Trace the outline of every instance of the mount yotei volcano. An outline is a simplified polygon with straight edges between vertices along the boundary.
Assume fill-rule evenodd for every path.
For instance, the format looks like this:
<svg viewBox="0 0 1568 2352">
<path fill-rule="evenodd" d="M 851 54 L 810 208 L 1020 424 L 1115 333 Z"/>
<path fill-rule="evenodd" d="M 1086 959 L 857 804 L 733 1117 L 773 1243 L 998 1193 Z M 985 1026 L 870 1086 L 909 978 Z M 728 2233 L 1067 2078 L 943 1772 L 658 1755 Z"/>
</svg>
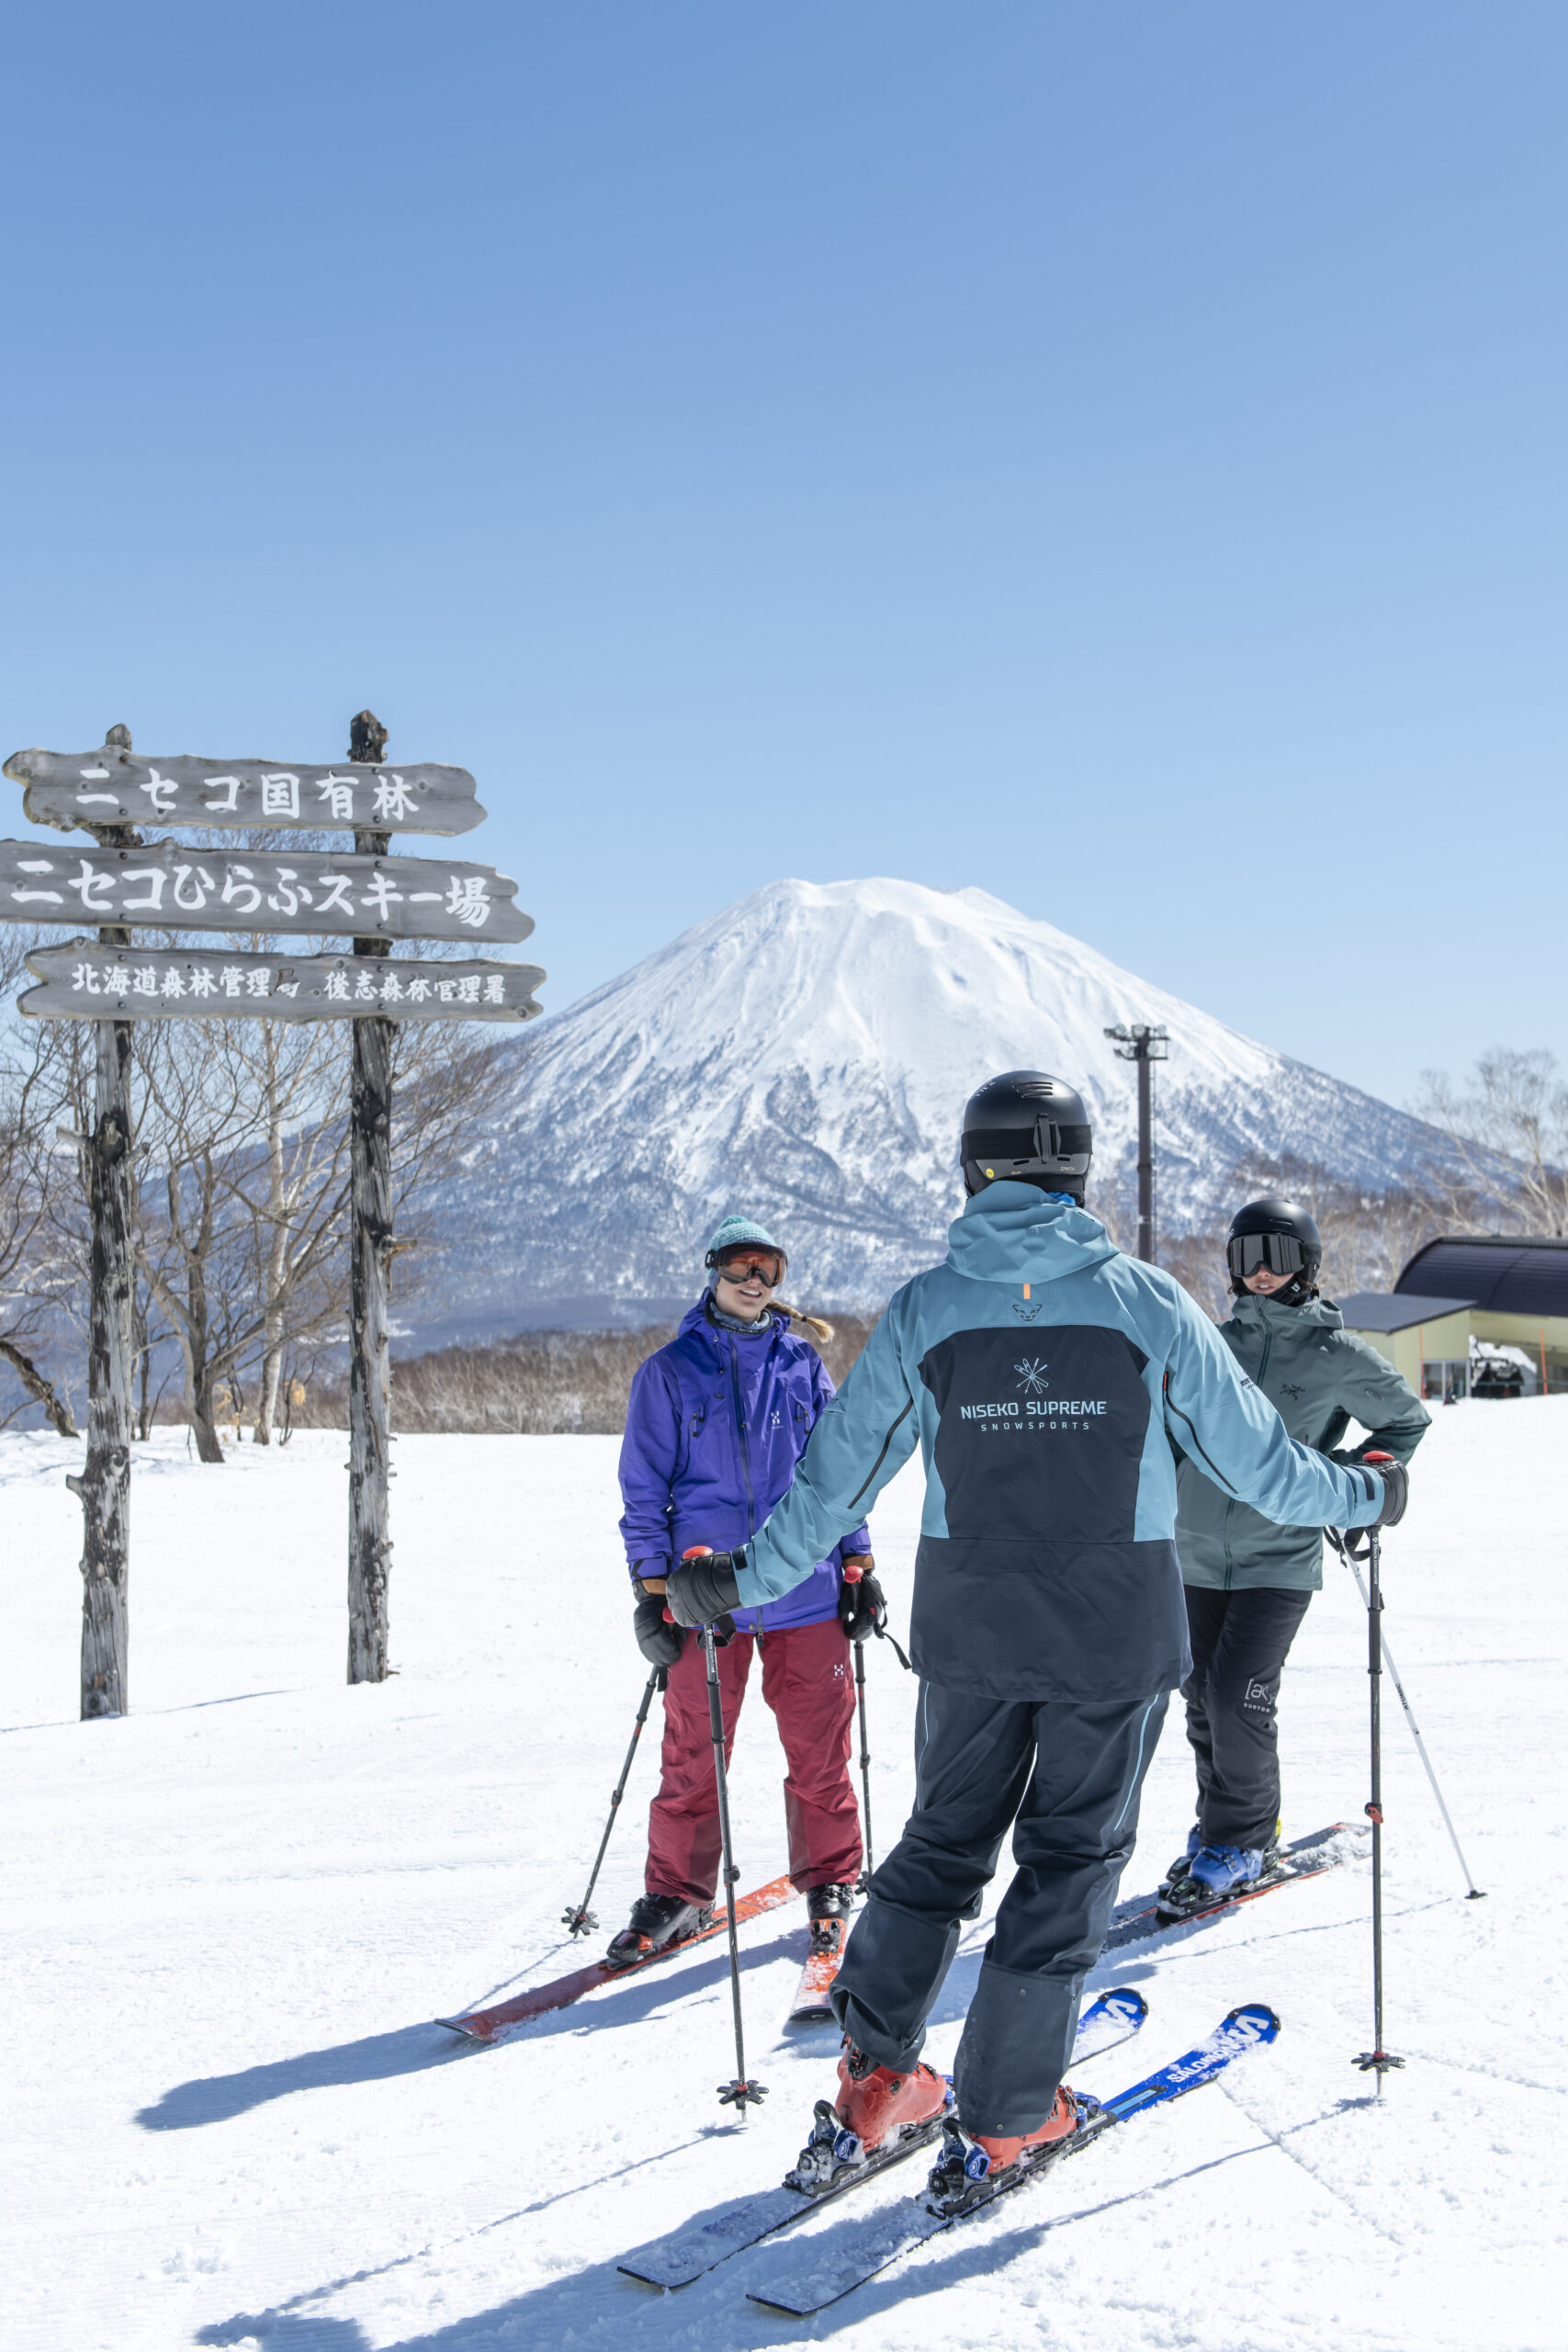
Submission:
<svg viewBox="0 0 1568 2352">
<path fill-rule="evenodd" d="M 983 1077 L 1019 1066 L 1046 1069 L 1080 1087 L 1096 1126 L 1089 1206 L 1117 1198 L 1135 1154 L 1134 1075 L 1102 1033 L 1112 1024 L 1147 1020 L 1171 1033 L 1156 1090 L 1159 1216 L 1168 1231 L 1209 1222 L 1244 1155 L 1293 1153 L 1373 1185 L 1385 1183 L 1434 1139 L 1416 1119 L 1247 1037 L 976 888 L 945 892 L 908 882 L 878 879 L 819 885 L 789 880 L 757 889 L 520 1039 L 516 1080 L 439 1204 L 441 1321 L 421 1336 L 480 1336 L 551 1323 L 642 1322 L 696 1295 L 705 1238 L 734 1209 L 766 1222 L 790 1251 L 789 1295 L 832 1306 L 876 1303 L 943 1249 L 946 1227 L 962 1204 L 955 1132 L 964 1100 Z"/>
</svg>

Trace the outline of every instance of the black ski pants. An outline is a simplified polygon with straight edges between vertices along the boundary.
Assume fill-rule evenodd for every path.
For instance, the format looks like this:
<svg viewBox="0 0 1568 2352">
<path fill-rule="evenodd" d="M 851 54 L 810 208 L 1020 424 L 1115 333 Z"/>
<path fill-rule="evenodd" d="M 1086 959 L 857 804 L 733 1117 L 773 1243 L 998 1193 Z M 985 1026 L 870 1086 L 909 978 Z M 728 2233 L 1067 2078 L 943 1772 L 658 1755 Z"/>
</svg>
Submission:
<svg viewBox="0 0 1568 2352">
<path fill-rule="evenodd" d="M 1195 1756 L 1199 1793 L 1197 1825 L 1202 1843 L 1245 1848 L 1265 1848 L 1274 1838 L 1280 1810 L 1276 1710 L 1284 1661 L 1312 1598 L 1311 1591 L 1262 1587 L 1228 1590 L 1187 1586 L 1185 1591 L 1193 1666 L 1181 1692 L 1186 1704 L 1187 1736 Z"/>
<path fill-rule="evenodd" d="M 869 1882 L 868 1902 L 852 1931 L 831 2000 L 850 2041 L 882 2064 L 903 2072 L 914 2064 L 964 1922 L 976 1917 L 1010 1823 L 1017 1871 L 1000 1905 L 958 2050 L 953 2086 L 967 2128 L 990 2134 L 1027 2133 L 1047 2120 L 1073 2043 L 1084 1979 L 1097 1959 L 1136 1829 L 1139 1792 L 1167 1712 L 1168 1692 L 1133 1702 L 1009 1703 L 922 1682 L 916 1715 L 916 1805 L 898 1843 Z"/>
</svg>

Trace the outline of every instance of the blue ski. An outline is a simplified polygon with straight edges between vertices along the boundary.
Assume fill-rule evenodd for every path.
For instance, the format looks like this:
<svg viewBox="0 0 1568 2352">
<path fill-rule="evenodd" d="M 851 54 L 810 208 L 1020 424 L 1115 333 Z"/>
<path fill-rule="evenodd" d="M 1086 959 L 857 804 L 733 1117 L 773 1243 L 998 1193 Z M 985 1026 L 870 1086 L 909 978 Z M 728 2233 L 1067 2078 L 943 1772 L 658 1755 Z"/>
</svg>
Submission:
<svg viewBox="0 0 1568 2352">
<path fill-rule="evenodd" d="M 618 2265 L 621 2271 L 648 2284 L 669 2290 L 687 2285 L 734 2255 L 767 2238 L 941 2138 L 940 2118 L 865 2164 L 846 2170 L 830 2187 L 811 2196 L 786 2185 L 761 2191 L 630 2253 Z M 1076 2066 L 1121 2044 L 1140 2030 L 1147 2013 L 1147 2004 L 1136 1990 L 1121 1988 L 1101 1995 L 1080 2017 L 1072 2059 Z"/>
<path fill-rule="evenodd" d="M 1051 2171 L 1062 2157 L 1077 2153 L 1117 2125 L 1214 2080 L 1227 2066 L 1254 2048 L 1275 2040 L 1280 2027 L 1277 2016 L 1263 2005 L 1249 2004 L 1233 2010 L 1208 2040 L 1162 2069 L 1104 2102 L 1077 2135 L 1049 2146 L 1032 2165 L 1021 2165 L 998 2177 L 994 2188 L 955 2214 L 933 2212 L 921 2197 L 908 2199 L 854 2227 L 814 2242 L 819 2252 L 765 2290 L 749 2290 L 749 2300 L 799 2319 L 818 2313 L 883 2271 L 913 2248 L 972 2218 L 1016 2189 Z"/>
</svg>

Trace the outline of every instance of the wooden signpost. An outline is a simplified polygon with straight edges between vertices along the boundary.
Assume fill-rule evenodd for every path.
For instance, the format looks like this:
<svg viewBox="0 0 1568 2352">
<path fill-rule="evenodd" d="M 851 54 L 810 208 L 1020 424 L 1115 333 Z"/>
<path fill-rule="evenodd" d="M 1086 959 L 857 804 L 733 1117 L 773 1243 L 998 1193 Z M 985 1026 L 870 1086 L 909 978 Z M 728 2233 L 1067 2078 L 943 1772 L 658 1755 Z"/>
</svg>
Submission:
<svg viewBox="0 0 1568 2352">
<path fill-rule="evenodd" d="M 76 922 L 94 914 L 107 923 L 217 932 L 367 935 L 375 938 L 521 941 L 532 933 L 533 921 L 512 903 L 516 885 L 490 867 L 467 862 L 317 852 L 210 852 L 168 843 L 61 848 L 50 843 L 0 840 L 0 919 L 33 923 Z"/>
<path fill-rule="evenodd" d="M 458 767 L 385 763 L 386 731 L 367 710 L 352 721 L 349 761 L 335 768 L 186 757 L 133 759 L 129 730 L 114 727 L 97 753 L 19 752 L 3 772 L 26 786 L 27 817 L 60 831 L 85 829 L 96 846 L 64 849 L 45 842 L 0 842 L 0 920 L 45 924 L 100 917 L 99 933 L 28 955 L 39 982 L 18 1000 L 28 1016 L 96 1023 L 95 1120 L 86 1148 L 91 1228 L 87 1457 L 81 1477 L 68 1480 L 84 1509 L 82 1715 L 127 1713 L 131 1315 L 133 1303 L 131 1018 L 347 1020 L 352 1031 L 351 1149 L 349 1681 L 381 1680 L 388 1672 L 389 1298 L 393 1023 L 401 1020 L 524 1021 L 536 1014 L 540 967 L 483 959 L 423 962 L 391 957 L 390 940 L 522 941 L 535 926 L 513 902 L 516 885 L 486 865 L 388 855 L 392 831 L 456 835 L 483 821 L 471 775 Z M 354 853 L 228 851 L 142 842 L 136 821 L 162 826 L 354 829 Z M 218 948 L 133 949 L 131 925 L 161 931 L 350 936 L 354 953 L 281 956 Z"/>
<path fill-rule="evenodd" d="M 349 955 L 284 957 L 221 950 L 105 950 L 93 941 L 83 940 L 31 952 L 25 960 L 44 985 L 28 989 L 17 999 L 18 1010 L 31 1018 L 84 1020 L 239 1016 L 293 1022 L 356 1018 L 382 1010 L 401 1020 L 462 1019 L 515 1023 L 533 1017 L 542 1010 L 531 992 L 546 977 L 539 967 L 482 959 L 435 962 L 386 959 L 375 963 Z"/>
<path fill-rule="evenodd" d="M 112 823 L 240 828 L 294 827 L 325 829 L 373 825 L 390 831 L 455 835 L 478 827 L 487 814 L 477 799 L 474 777 L 465 769 L 426 763 L 392 769 L 354 763 L 330 768 L 252 760 L 220 761 L 181 755 L 155 761 L 134 759 L 129 748 L 107 747 L 98 752 L 70 755 L 38 750 L 17 752 L 5 762 L 4 774 L 27 786 L 23 808 L 28 821 L 67 831 Z"/>
</svg>

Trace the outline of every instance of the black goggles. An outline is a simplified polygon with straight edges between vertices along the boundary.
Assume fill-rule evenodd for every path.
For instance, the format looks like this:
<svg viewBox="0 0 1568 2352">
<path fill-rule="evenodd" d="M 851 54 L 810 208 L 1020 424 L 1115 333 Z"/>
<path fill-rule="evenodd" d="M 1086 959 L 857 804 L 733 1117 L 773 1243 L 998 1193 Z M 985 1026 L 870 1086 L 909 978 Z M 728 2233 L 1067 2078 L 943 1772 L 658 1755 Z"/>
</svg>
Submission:
<svg viewBox="0 0 1568 2352">
<path fill-rule="evenodd" d="M 1227 1244 L 1227 1261 L 1233 1277 L 1244 1281 L 1263 1268 L 1279 1276 L 1296 1275 L 1304 1270 L 1309 1261 L 1306 1247 L 1294 1236 L 1274 1233 L 1243 1235 L 1232 1238 Z"/>
<path fill-rule="evenodd" d="M 720 1278 L 739 1284 L 753 1276 L 770 1289 L 776 1288 L 783 1278 L 782 1263 L 776 1254 L 743 1246 L 734 1250 L 721 1253 L 715 1261 L 715 1272 Z"/>
</svg>

